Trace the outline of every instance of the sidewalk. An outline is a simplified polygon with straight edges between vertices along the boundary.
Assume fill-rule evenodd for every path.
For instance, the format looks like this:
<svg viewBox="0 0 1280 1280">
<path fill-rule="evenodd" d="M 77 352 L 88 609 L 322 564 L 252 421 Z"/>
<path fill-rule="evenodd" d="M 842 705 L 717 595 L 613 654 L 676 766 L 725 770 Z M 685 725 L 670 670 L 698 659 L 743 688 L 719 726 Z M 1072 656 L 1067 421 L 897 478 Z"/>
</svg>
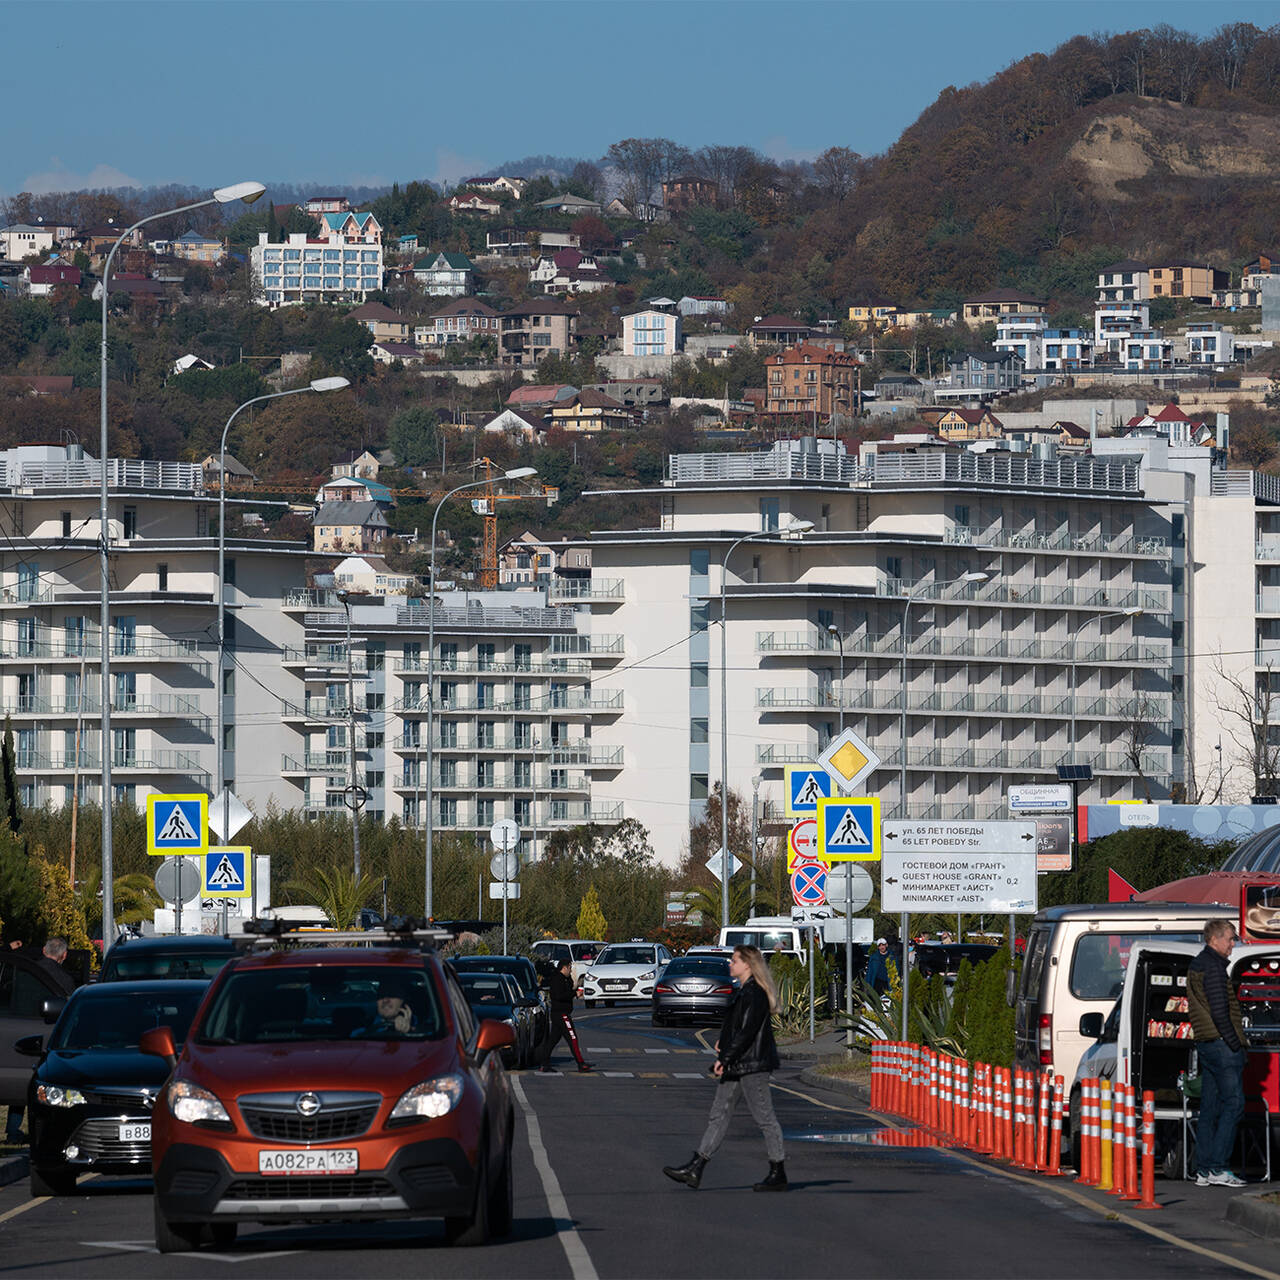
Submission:
<svg viewBox="0 0 1280 1280">
<path fill-rule="evenodd" d="M 1280 1278 L 1280 1264 L 1274 1242 L 1280 1239 L 1280 1204 L 1270 1203 L 1263 1197 L 1280 1194 L 1280 1182 L 1253 1182 L 1242 1190 L 1215 1187 L 1199 1188 L 1193 1182 L 1157 1177 L 1155 1195 L 1164 1212 L 1139 1211 L 1104 1192 L 1075 1183 L 1074 1178 L 1050 1178 L 1009 1168 L 1005 1163 L 967 1150 L 955 1149 L 954 1156 L 996 1176 L 1014 1179 L 1040 1191 L 1060 1195 L 1065 1209 L 1072 1204 L 1087 1207 L 1105 1220 L 1118 1220 L 1140 1230 L 1171 1236 L 1194 1252 L 1204 1249 L 1225 1265 L 1241 1265 L 1256 1275 Z M 842 1094 L 865 1106 L 869 1101 L 869 1088 L 861 1081 L 823 1074 L 816 1069 L 822 1062 L 844 1057 L 843 1034 L 829 1031 L 810 1044 L 807 1038 L 779 1047 L 779 1055 L 790 1064 L 810 1063 L 797 1076 L 801 1084 Z M 904 1128 L 916 1128 L 910 1121 L 885 1115 L 885 1122 Z"/>
<path fill-rule="evenodd" d="M 26 1153 L 0 1156 L 0 1187 L 20 1181 L 29 1175 L 29 1158 Z"/>
</svg>

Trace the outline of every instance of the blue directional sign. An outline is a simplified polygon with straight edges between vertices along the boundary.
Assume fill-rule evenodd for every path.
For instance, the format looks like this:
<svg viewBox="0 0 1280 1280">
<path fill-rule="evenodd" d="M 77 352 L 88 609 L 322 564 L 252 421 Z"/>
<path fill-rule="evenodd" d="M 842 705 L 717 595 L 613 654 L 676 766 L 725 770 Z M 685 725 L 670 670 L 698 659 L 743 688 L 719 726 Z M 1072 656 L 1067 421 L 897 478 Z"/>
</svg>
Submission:
<svg viewBox="0 0 1280 1280">
<path fill-rule="evenodd" d="M 208 849 L 207 815 L 208 796 L 203 794 L 152 794 L 147 796 L 146 829 L 148 853 L 154 856 L 166 856 L 185 853 L 202 853 Z"/>
<path fill-rule="evenodd" d="M 796 868 L 791 877 L 793 898 L 797 906 L 822 906 L 825 902 L 825 886 L 827 875 L 825 866 L 818 864 L 805 864 Z"/>
<path fill-rule="evenodd" d="M 880 801 L 877 796 L 819 800 L 817 812 L 819 853 L 825 861 L 879 861 L 881 857 Z"/>
<path fill-rule="evenodd" d="M 819 765 L 803 765 L 799 766 L 788 766 L 785 770 L 786 800 L 786 815 L 793 817 L 813 816 L 816 812 L 818 800 L 832 797 L 836 789 L 831 775 Z"/>
<path fill-rule="evenodd" d="M 202 896 L 206 898 L 250 897 L 252 893 L 252 852 L 249 846 L 237 847 L 211 847 L 201 858 L 203 884 Z"/>
</svg>

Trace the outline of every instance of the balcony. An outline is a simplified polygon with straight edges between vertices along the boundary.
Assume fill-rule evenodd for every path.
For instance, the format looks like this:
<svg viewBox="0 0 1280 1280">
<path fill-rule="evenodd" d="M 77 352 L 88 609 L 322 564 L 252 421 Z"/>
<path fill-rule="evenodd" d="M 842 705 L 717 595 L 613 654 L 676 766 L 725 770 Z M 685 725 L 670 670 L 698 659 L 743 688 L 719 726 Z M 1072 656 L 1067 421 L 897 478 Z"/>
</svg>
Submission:
<svg viewBox="0 0 1280 1280">
<path fill-rule="evenodd" d="M 143 750 L 129 752 L 112 752 L 111 766 L 114 773 L 146 772 L 199 779 L 207 783 L 211 774 L 197 758 L 188 753 L 172 750 Z M 18 770 L 34 772 L 71 772 L 78 768 L 83 772 L 100 771 L 102 766 L 100 753 L 81 750 L 78 765 L 74 753 L 43 753 L 38 751 L 20 750 L 14 755 Z"/>
<path fill-rule="evenodd" d="M 1089 763 L 1095 772 L 1133 777 L 1136 771 L 1127 751 L 1095 749 L 1079 742 L 1072 751 L 1050 746 L 1023 748 L 1005 745 L 986 747 L 980 745 L 911 747 L 907 755 L 907 770 L 1001 773 L 1042 773 L 1056 780 L 1056 768 L 1069 756 L 1076 763 Z M 821 748 L 789 744 L 757 743 L 756 760 L 759 765 L 778 767 L 784 765 L 814 763 Z M 1172 763 L 1169 749 L 1144 752 L 1140 758 L 1144 776 L 1167 779 Z M 874 745 L 881 758 L 881 772 L 897 773 L 902 767 L 901 746 L 877 741 Z"/>
<path fill-rule="evenodd" d="M 583 600 L 604 602 L 621 603 L 624 598 L 624 584 L 622 579 L 609 579 L 592 578 L 588 579 L 554 579 L 550 585 L 549 598 L 553 600 Z"/>
<path fill-rule="evenodd" d="M 1089 458 L 1034 459 L 1026 455 L 940 451 L 922 455 L 896 454 L 880 456 L 864 467 L 848 455 L 794 451 L 780 446 L 766 452 L 719 454 L 679 454 L 668 457 L 667 486 L 719 484 L 759 486 L 777 483 L 805 482 L 854 488 L 885 489 L 961 484 L 978 489 L 1001 488 L 1100 493 L 1141 493 L 1139 466 L 1132 463 L 1104 462 Z"/>
<path fill-rule="evenodd" d="M 84 489 L 99 491 L 102 480 L 102 466 L 99 461 L 86 458 L 78 461 L 36 462 L 0 461 L 0 487 L 24 491 Z M 204 492 L 202 467 L 198 464 L 118 459 L 107 459 L 106 474 L 108 488 L 197 494 Z"/>
<path fill-rule="evenodd" d="M 1037 582 L 1019 583 L 1002 578 L 982 584 L 938 583 L 927 584 L 895 578 L 879 578 L 876 583 L 876 595 L 883 597 L 913 597 L 915 602 L 943 602 L 961 604 L 1006 604 L 1060 608 L 1092 608 L 1117 611 L 1137 607 L 1150 614 L 1168 613 L 1170 607 L 1168 591 L 1146 587 L 1075 587 Z"/>
<path fill-rule="evenodd" d="M 508 698 L 481 701 L 473 694 L 438 700 L 434 710 L 435 715 L 481 713 L 540 716 L 553 712 L 563 714 L 589 714 L 599 712 L 621 711 L 623 707 L 623 694 L 621 690 L 603 694 L 585 694 L 576 690 L 564 690 L 540 695 L 518 703 Z M 394 710 L 407 714 L 428 714 L 427 697 L 396 699 L 391 705 Z"/>
<path fill-rule="evenodd" d="M 283 718 L 287 721 L 307 720 L 326 721 L 347 720 L 353 713 L 352 707 L 343 699 L 330 699 L 319 697 L 307 697 L 302 707 L 288 701 L 283 704 Z M 354 705 L 354 714 L 361 715 L 365 713 L 366 705 L 363 699 L 356 699 Z"/>
<path fill-rule="evenodd" d="M 909 659 L 925 658 L 956 659 L 991 662 L 1051 662 L 1059 665 L 1168 663 L 1170 656 L 1169 644 L 1145 639 L 1122 642 L 1093 641 L 1079 637 L 1046 640 L 1036 639 L 1002 639 L 964 634 L 949 635 L 932 630 L 910 640 L 907 651 Z M 837 655 L 838 647 L 831 635 L 814 631 L 796 632 L 757 632 L 756 649 L 762 655 Z M 901 659 L 902 643 L 900 634 L 891 632 L 883 635 L 853 634 L 844 637 L 846 658 L 856 656 Z"/>
<path fill-rule="evenodd" d="M 349 756 L 345 749 L 336 749 L 323 752 L 306 752 L 301 759 L 286 755 L 282 757 L 282 772 L 289 774 L 327 774 L 344 775 L 348 772 L 350 765 Z"/>
<path fill-rule="evenodd" d="M 281 649 L 281 664 L 288 666 L 301 666 L 326 671 L 337 671 L 344 674 L 348 671 L 346 652 L 325 647 L 307 646 L 303 649 L 293 646 L 287 646 Z M 364 676 L 368 670 L 366 656 L 353 656 L 351 668 L 354 674 Z"/>
<path fill-rule="evenodd" d="M 1007 716 L 1067 719 L 1088 718 L 1161 722 L 1172 718 L 1172 696 L 1165 693 L 1145 693 L 1137 697 L 1120 698 L 1082 694 L 1073 699 L 1069 693 L 989 693 L 930 691 L 926 692 L 908 691 L 907 712 L 940 715 Z M 766 687 L 755 690 L 755 706 L 762 711 L 807 713 L 816 710 L 841 710 L 841 691 L 835 687 L 780 688 Z M 848 690 L 843 697 L 843 711 L 859 713 L 902 713 L 902 697 L 899 688 Z"/>
<path fill-rule="evenodd" d="M 567 793 L 590 795 L 590 781 L 585 775 L 567 774 L 553 783 L 549 772 L 544 772 L 526 781 L 516 781 L 510 774 L 494 777 L 492 781 L 480 782 L 474 769 L 459 769 L 450 774 L 435 772 L 432 787 L 434 792 L 460 792 L 470 794 L 478 792 L 495 792 L 507 795 L 513 794 L 546 796 Z M 425 786 L 425 774 L 421 772 L 416 776 L 402 777 L 389 785 L 397 792 L 408 794 L 424 792 Z"/>
<path fill-rule="evenodd" d="M 1211 495 L 1216 496 L 1227 496 L 1250 497 L 1270 505 L 1280 505 L 1280 476 L 1248 470 L 1214 470 L 1211 474 Z"/>
<path fill-rule="evenodd" d="M 510 662 L 505 661 L 453 658 L 448 659 L 438 658 L 433 666 L 436 675 L 453 673 L 487 675 L 556 675 L 567 674 L 590 675 L 591 667 L 587 660 L 570 658 L 550 658 L 538 661 Z M 426 657 L 399 659 L 392 665 L 396 673 L 416 673 L 427 674 L 429 668 Z"/>
<path fill-rule="evenodd" d="M 210 722 L 197 702 L 179 695 L 146 694 L 130 698 L 112 698 L 111 705 L 113 715 L 145 715 L 152 718 L 177 718 L 200 725 L 207 731 Z M 0 701 L 0 712 L 19 716 L 36 715 L 61 717 L 98 716 L 102 713 L 100 699 L 89 695 L 67 698 L 47 697 L 39 695 L 20 695 L 16 698 Z"/>
<path fill-rule="evenodd" d="M 552 636 L 550 651 L 554 654 L 583 654 L 593 658 L 612 658 L 621 657 L 625 651 L 625 639 L 621 634 L 594 634 L 588 635 L 573 634 Z"/>
</svg>

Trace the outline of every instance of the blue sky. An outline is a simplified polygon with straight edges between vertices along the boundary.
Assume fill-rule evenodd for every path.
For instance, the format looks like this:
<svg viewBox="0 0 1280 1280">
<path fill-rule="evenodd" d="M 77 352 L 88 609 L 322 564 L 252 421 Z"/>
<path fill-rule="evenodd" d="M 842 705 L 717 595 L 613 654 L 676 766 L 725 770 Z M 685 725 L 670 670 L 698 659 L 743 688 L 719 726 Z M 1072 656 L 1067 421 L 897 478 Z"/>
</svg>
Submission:
<svg viewBox="0 0 1280 1280">
<path fill-rule="evenodd" d="M 882 150 L 947 86 L 983 80 L 1025 54 L 1050 48 L 1078 33 L 1169 23 L 1203 35 L 1225 22 L 1247 20 L 1265 28 L 1278 18 L 1275 3 L 1007 0 L 583 0 L 475 0 L 441 3 L 328 0 L 157 0 L 3 4 L 8 142 L 0 156 L 0 194 L 167 182 L 214 186 L 244 179 L 317 184 L 379 184 L 423 178 L 451 181 L 533 152 L 598 157 L 615 139 L 665 135 L 691 147 L 712 143 L 749 144 L 779 158 L 807 158 L 837 143 L 869 155 Z"/>
</svg>

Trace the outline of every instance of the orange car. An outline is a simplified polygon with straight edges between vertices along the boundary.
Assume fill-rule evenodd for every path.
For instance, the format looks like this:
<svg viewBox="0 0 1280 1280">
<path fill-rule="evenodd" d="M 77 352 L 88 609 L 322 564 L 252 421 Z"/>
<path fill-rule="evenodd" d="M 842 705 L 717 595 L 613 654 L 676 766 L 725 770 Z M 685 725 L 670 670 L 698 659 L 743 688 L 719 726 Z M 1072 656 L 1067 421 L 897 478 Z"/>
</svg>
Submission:
<svg viewBox="0 0 1280 1280">
<path fill-rule="evenodd" d="M 240 1222 L 272 1224 L 443 1217 L 451 1242 L 476 1245 L 510 1230 L 513 1210 L 512 1157 L 513 1107 L 499 1050 L 513 1043 L 511 1028 L 494 1020 L 476 1021 L 458 984 L 430 948 L 389 937 L 385 946 L 274 949 L 248 953 L 225 966 L 210 988 L 178 1056 L 166 1027 L 145 1033 L 140 1047 L 170 1060 L 173 1071 L 155 1104 L 152 1121 L 156 1245 L 160 1252 L 191 1250 L 207 1239 L 221 1248 L 232 1242 Z"/>
</svg>

